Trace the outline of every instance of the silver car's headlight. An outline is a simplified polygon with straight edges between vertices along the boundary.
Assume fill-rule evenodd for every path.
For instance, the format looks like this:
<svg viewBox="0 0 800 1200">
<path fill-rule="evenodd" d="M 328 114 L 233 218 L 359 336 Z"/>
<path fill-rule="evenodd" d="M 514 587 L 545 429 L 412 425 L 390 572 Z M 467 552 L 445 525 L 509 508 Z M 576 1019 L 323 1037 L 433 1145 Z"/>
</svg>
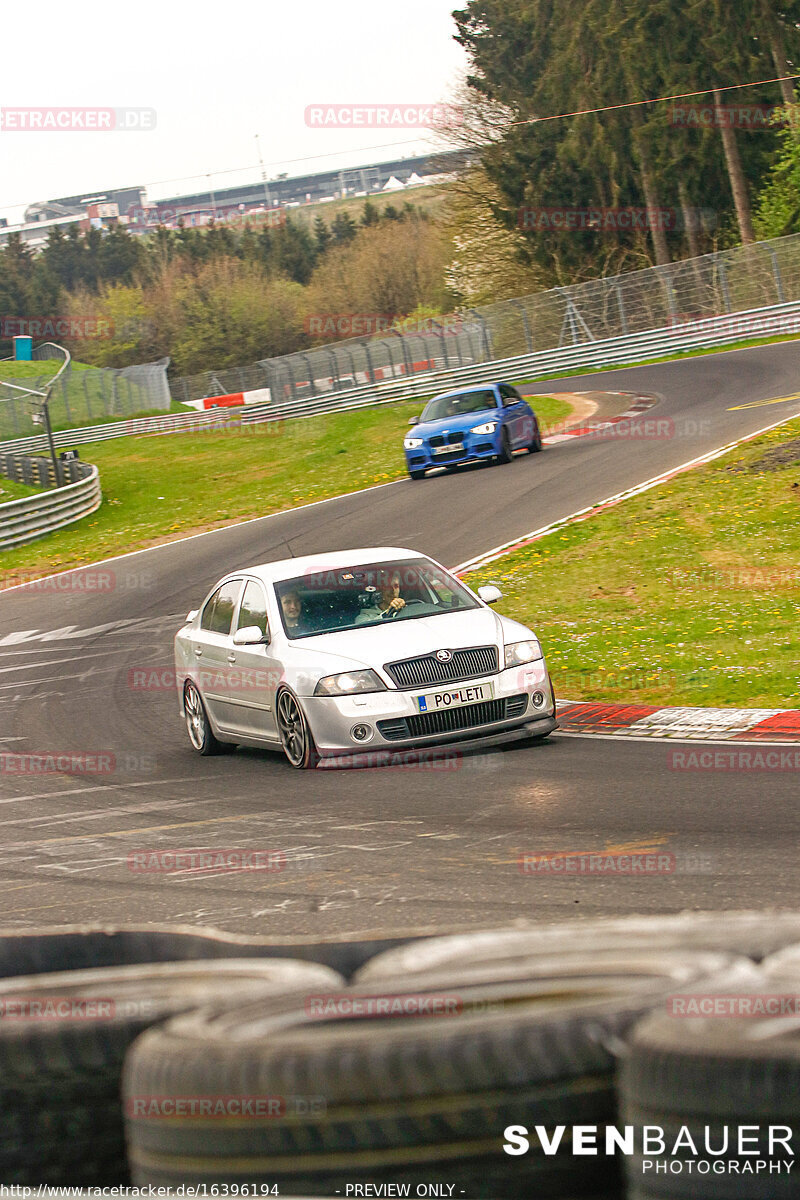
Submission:
<svg viewBox="0 0 800 1200">
<path fill-rule="evenodd" d="M 413 437 L 404 439 L 404 447 L 407 449 L 414 449 L 423 445 L 425 441 L 421 438 L 416 438 Z"/>
<path fill-rule="evenodd" d="M 539 642 L 536 638 L 505 645 L 505 668 L 509 668 L 522 665 L 543 658 L 543 653 Z"/>
<path fill-rule="evenodd" d="M 490 421 L 474 427 L 470 431 L 471 433 L 479 435 L 492 435 L 496 430 L 497 426 L 497 422 Z"/>
<path fill-rule="evenodd" d="M 362 669 L 329 676 L 319 680 L 314 691 L 314 695 L 341 697 L 365 693 L 387 690 L 385 685 L 376 672 L 370 669 Z"/>
</svg>

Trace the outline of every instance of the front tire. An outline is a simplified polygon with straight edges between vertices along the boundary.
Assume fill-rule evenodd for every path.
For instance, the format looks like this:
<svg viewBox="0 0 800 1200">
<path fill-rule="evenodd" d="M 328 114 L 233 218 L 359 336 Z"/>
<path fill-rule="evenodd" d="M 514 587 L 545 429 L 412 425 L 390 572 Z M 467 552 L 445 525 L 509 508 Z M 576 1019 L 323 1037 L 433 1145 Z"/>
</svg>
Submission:
<svg viewBox="0 0 800 1200">
<path fill-rule="evenodd" d="M 190 680 L 184 687 L 184 710 L 188 736 L 193 747 L 200 755 L 207 756 L 220 754 L 231 748 L 226 744 L 219 741 L 213 733 L 204 703 L 198 689 Z"/>
<path fill-rule="evenodd" d="M 289 690 L 282 690 L 276 699 L 276 714 L 278 730 L 283 750 L 290 765 L 296 769 L 311 769 L 316 767 L 319 758 L 308 723 L 299 702 Z"/>
<path fill-rule="evenodd" d="M 425 476 L 425 470 L 409 470 L 409 475 L 412 480 L 422 480 Z"/>
<path fill-rule="evenodd" d="M 507 427 L 503 427 L 501 434 L 501 448 L 496 457 L 496 461 L 501 464 L 507 464 L 512 462 L 513 454 L 510 437 Z"/>
</svg>

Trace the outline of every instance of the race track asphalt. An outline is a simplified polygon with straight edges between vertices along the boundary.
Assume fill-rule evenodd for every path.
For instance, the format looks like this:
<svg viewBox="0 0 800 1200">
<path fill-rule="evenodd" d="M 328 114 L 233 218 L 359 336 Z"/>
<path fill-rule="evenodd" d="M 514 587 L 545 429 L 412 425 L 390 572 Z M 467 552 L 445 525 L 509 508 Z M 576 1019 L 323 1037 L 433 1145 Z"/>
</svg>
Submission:
<svg viewBox="0 0 800 1200">
<path fill-rule="evenodd" d="M 389 935 L 572 916 L 772 905 L 800 907 L 795 855 L 799 829 L 797 772 L 695 772 L 670 769 L 672 744 L 554 736 L 546 745 L 477 751 L 439 767 L 293 772 L 278 755 L 241 750 L 229 757 L 202 760 L 190 749 L 172 691 L 134 687 L 137 669 L 172 669 L 171 640 L 181 620 L 220 575 L 236 566 L 307 553 L 381 544 L 414 547 L 452 566 L 800 411 L 800 400 L 743 409 L 738 405 L 793 395 L 800 379 L 800 343 L 782 344 L 545 383 L 531 391 L 604 389 L 658 394 L 659 402 L 642 420 L 663 422 L 659 438 L 572 438 L 504 467 L 471 469 L 419 482 L 405 481 L 112 560 L 110 590 L 90 591 L 79 585 L 88 572 L 73 573 L 70 584 L 0 593 L 0 753 L 98 755 L 94 773 L 0 774 L 0 884 L 3 924 L 19 926 L 68 922 L 179 921 L 271 936 Z M 551 876 L 520 872 L 519 855 L 608 850 L 673 854 L 673 868 L 653 876 Z M 283 870 L 196 873 L 140 873 L 132 854 L 188 848 L 278 850 Z"/>
</svg>

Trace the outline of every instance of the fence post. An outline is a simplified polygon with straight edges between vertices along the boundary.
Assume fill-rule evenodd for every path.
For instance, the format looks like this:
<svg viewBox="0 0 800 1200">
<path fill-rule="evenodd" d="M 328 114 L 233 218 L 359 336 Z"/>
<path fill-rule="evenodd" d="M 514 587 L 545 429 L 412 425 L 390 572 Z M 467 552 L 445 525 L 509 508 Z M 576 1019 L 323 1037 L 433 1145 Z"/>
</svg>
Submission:
<svg viewBox="0 0 800 1200">
<path fill-rule="evenodd" d="M 731 313 L 732 307 L 727 277 L 727 268 L 720 252 L 716 252 L 713 256 L 718 271 L 726 312 Z"/>
<path fill-rule="evenodd" d="M 776 253 L 772 245 L 766 244 L 766 248 L 771 257 L 773 265 L 773 271 L 777 295 L 779 303 L 786 303 L 780 270 Z"/>
<path fill-rule="evenodd" d="M 300 356 L 303 360 L 305 362 L 309 378 L 309 385 L 312 397 L 316 397 L 318 393 L 316 387 L 313 368 L 311 367 L 308 355 L 306 352 L 301 352 Z"/>
<path fill-rule="evenodd" d="M 520 299 L 512 299 L 510 302 L 512 306 L 520 312 L 525 336 L 527 353 L 532 353 L 534 349 L 531 329 L 527 312 L 524 305 Z"/>
</svg>

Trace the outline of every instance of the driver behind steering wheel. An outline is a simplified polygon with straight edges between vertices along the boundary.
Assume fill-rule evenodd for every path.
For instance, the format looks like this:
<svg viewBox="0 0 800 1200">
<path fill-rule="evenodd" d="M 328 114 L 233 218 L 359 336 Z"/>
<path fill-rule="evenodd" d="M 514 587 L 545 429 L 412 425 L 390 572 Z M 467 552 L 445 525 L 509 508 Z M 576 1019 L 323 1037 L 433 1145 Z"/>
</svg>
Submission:
<svg viewBox="0 0 800 1200">
<path fill-rule="evenodd" d="M 406 606 L 406 602 L 400 595 L 401 580 L 399 574 L 394 573 L 386 583 L 373 593 L 372 603 L 361 611 L 356 621 L 357 624 L 380 619 L 391 619 Z"/>
</svg>

